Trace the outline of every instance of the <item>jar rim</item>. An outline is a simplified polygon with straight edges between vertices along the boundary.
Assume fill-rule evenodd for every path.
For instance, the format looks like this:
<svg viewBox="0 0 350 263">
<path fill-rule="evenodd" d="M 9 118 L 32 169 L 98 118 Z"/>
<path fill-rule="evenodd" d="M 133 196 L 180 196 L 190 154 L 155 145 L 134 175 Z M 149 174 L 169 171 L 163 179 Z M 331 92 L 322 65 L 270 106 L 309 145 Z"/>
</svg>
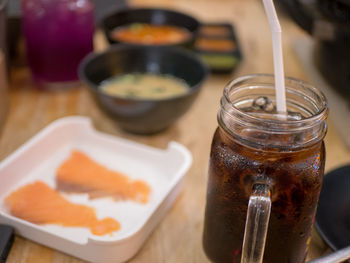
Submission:
<svg viewBox="0 0 350 263">
<path fill-rule="evenodd" d="M 269 127 L 268 129 L 273 131 L 277 130 L 281 130 L 281 127 L 288 127 L 288 131 L 291 132 L 294 130 L 307 129 L 316 125 L 326 120 L 328 113 L 328 104 L 327 100 L 325 96 L 321 91 L 310 84 L 298 79 L 290 77 L 285 77 L 285 80 L 305 88 L 310 91 L 318 97 L 319 101 L 321 101 L 321 105 L 318 105 L 318 110 L 310 116 L 304 118 L 299 120 L 289 120 L 280 118 L 272 119 L 262 119 L 256 116 L 250 114 L 233 105 L 230 98 L 230 92 L 234 89 L 239 89 L 238 84 L 248 80 L 251 80 L 257 78 L 268 78 L 274 81 L 274 75 L 270 74 L 252 74 L 250 75 L 242 76 L 235 79 L 231 81 L 226 85 L 223 94 L 224 101 L 225 102 L 221 101 L 221 105 L 226 102 L 231 106 L 230 109 L 234 115 L 238 115 L 245 119 L 245 123 L 253 123 L 264 122 L 264 127 Z M 286 90 L 292 89 L 286 85 Z"/>
</svg>

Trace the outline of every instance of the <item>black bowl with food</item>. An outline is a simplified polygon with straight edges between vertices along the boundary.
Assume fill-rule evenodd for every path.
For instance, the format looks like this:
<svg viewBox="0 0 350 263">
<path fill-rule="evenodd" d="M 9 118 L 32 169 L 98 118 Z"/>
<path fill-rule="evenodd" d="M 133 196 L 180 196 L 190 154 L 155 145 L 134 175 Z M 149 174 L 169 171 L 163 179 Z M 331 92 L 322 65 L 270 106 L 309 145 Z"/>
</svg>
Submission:
<svg viewBox="0 0 350 263">
<path fill-rule="evenodd" d="M 81 63 L 79 69 L 79 75 L 82 81 L 86 83 L 98 105 L 114 119 L 121 128 L 130 132 L 142 134 L 149 134 L 158 132 L 168 127 L 186 112 L 195 100 L 208 73 L 207 68 L 194 53 L 178 47 L 166 48 L 151 46 L 112 45 L 109 49 L 101 53 L 90 53 Z"/>
<path fill-rule="evenodd" d="M 108 14 L 102 19 L 101 24 L 108 40 L 111 44 L 116 43 L 124 43 L 134 45 L 146 45 L 169 46 L 189 46 L 193 43 L 200 24 L 195 18 L 180 12 L 165 9 L 147 8 L 128 8 L 126 9 L 119 9 Z"/>
</svg>

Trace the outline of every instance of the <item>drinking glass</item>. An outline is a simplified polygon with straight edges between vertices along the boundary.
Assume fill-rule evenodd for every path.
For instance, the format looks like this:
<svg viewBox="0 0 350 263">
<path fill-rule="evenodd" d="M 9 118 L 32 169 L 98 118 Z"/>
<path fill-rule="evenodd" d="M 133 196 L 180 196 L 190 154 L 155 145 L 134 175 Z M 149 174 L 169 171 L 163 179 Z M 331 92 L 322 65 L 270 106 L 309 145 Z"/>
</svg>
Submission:
<svg viewBox="0 0 350 263">
<path fill-rule="evenodd" d="M 93 50 L 94 15 L 93 3 L 89 0 L 21 0 L 23 30 L 26 42 L 27 59 L 34 79 L 41 87 L 59 87 L 65 84 L 73 83 L 78 80 L 77 69 L 82 58 L 87 54 Z"/>
<path fill-rule="evenodd" d="M 252 75 L 239 78 L 228 84 L 221 99 L 221 105 L 218 115 L 218 127 L 214 135 L 211 148 L 203 240 L 204 251 L 213 262 L 254 263 L 301 263 L 305 260 L 310 239 L 311 229 L 314 219 L 323 177 L 325 160 L 325 150 L 323 139 L 326 133 L 327 101 L 321 92 L 307 83 L 291 78 L 285 78 L 288 115 L 276 113 L 275 101 L 274 78 L 270 75 Z"/>
</svg>

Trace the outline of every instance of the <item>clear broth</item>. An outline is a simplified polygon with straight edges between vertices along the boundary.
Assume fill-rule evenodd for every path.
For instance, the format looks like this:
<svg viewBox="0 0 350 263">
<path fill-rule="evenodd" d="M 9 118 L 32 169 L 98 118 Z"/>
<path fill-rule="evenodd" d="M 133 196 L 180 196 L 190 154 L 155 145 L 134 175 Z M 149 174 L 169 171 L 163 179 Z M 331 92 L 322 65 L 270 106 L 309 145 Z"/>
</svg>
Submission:
<svg viewBox="0 0 350 263">
<path fill-rule="evenodd" d="M 179 96 L 184 94 L 188 92 L 190 88 L 188 84 L 184 80 L 167 75 L 154 74 L 146 73 L 134 73 L 130 74 L 126 74 L 113 77 L 106 80 L 101 83 L 100 90 L 105 93 L 109 95 L 122 97 L 144 99 L 162 99 Z"/>
</svg>

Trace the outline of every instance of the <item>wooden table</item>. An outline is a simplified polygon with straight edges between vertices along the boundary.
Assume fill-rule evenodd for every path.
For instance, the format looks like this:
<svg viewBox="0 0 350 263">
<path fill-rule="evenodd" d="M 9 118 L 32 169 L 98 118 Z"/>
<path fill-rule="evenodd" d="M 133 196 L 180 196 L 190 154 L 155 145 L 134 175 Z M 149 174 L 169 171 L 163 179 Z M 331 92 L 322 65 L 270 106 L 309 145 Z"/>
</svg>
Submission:
<svg viewBox="0 0 350 263">
<path fill-rule="evenodd" d="M 81 86 L 76 89 L 58 92 L 40 92 L 34 89 L 27 67 L 18 66 L 13 69 L 10 90 L 11 107 L 6 124 L 0 138 L 0 156 L 2 160 L 22 144 L 55 119 L 70 115 L 82 115 L 91 117 L 96 128 L 104 132 L 164 149 L 170 140 L 178 141 L 188 147 L 192 153 L 194 158 L 192 166 L 186 177 L 185 189 L 168 214 L 148 239 L 140 251 L 130 262 L 165 262 L 169 263 L 188 262 L 208 262 L 203 252 L 201 242 L 206 189 L 206 179 L 209 150 L 213 133 L 217 125 L 216 117 L 223 88 L 229 80 L 238 76 L 254 73 L 271 73 L 273 69 L 270 35 L 267 21 L 260 1 L 253 0 L 132 0 L 131 5 L 158 6 L 181 10 L 191 14 L 203 21 L 228 21 L 234 24 L 241 42 L 244 55 L 244 60 L 234 74 L 227 76 L 210 76 L 203 89 L 198 99 L 188 113 L 169 129 L 159 134 L 151 136 L 137 136 L 126 133 L 118 129 L 113 122 L 104 115 L 92 100 L 85 88 Z M 72 262 L 76 263 L 82 261 L 62 253 L 32 242 L 20 237 L 16 237 L 15 242 L 8 259 L 9 263 L 26 262 L 30 263 L 51 262 Z M 300 79 L 308 80 L 292 48 L 292 40 L 298 37 L 306 37 L 304 33 L 288 19 L 281 16 L 281 22 L 284 32 L 283 37 L 285 70 L 286 74 Z M 332 120 L 328 120 L 329 130 L 326 138 L 327 156 L 326 171 L 350 162 L 350 152 L 345 148 L 332 124 Z M 328 248 L 314 230 L 313 237 L 309 253 L 309 259 L 314 258 L 328 252 Z M 99 35 L 96 42 L 98 50 L 104 47 L 104 43 Z"/>
</svg>

